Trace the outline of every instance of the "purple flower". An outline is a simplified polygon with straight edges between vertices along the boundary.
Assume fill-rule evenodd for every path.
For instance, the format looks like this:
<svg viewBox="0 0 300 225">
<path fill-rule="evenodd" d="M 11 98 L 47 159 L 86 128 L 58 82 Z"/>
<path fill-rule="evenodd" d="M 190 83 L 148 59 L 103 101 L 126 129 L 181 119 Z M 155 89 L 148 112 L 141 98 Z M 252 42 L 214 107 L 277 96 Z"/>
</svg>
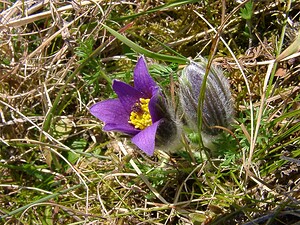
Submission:
<svg viewBox="0 0 300 225">
<path fill-rule="evenodd" d="M 106 124 L 103 128 L 104 131 L 118 131 L 132 136 L 132 142 L 147 154 L 152 156 L 155 150 L 156 140 L 159 141 L 157 135 L 159 126 L 163 124 L 173 128 L 173 123 L 168 122 L 171 117 L 168 112 L 165 99 L 161 92 L 160 88 L 150 76 L 147 67 L 144 57 L 140 57 L 134 70 L 134 87 L 115 79 L 112 86 L 118 97 L 117 99 L 110 99 L 99 102 L 93 105 L 90 109 L 91 114 L 104 122 Z"/>
</svg>

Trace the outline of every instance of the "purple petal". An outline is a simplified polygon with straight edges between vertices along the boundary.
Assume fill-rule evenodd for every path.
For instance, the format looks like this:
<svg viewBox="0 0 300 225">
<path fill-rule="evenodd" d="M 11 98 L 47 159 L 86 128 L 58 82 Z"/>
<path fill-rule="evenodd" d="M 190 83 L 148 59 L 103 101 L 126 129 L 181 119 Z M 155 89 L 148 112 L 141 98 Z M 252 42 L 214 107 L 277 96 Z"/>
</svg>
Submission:
<svg viewBox="0 0 300 225">
<path fill-rule="evenodd" d="M 128 115 L 129 114 L 131 113 L 132 107 L 135 103 L 139 101 L 139 97 L 140 98 L 146 97 L 143 94 L 131 86 L 123 82 L 116 80 L 114 80 L 113 83 L 113 89 L 117 94 L 120 100 L 120 101 L 124 108 Z"/>
<path fill-rule="evenodd" d="M 133 143 L 148 155 L 152 156 L 154 152 L 155 148 L 155 138 L 157 129 L 160 122 L 160 121 L 161 120 L 157 121 L 150 126 L 146 128 L 140 132 L 132 138 L 132 143 Z"/>
<path fill-rule="evenodd" d="M 93 105 L 90 109 L 91 114 L 93 115 L 105 123 L 103 130 L 108 131 L 114 130 L 115 131 L 119 131 L 128 134 L 135 135 L 140 130 L 135 129 L 133 126 L 128 123 L 129 117 L 129 113 L 126 112 L 124 108 L 119 99 L 111 99 L 103 101 L 97 103 Z"/>
<path fill-rule="evenodd" d="M 152 121 L 152 123 L 153 123 L 159 120 L 165 116 L 166 116 L 165 102 L 159 88 L 156 88 L 154 92 L 153 90 L 153 95 L 150 100 L 149 105 L 149 109 Z"/>
<path fill-rule="evenodd" d="M 143 56 L 141 56 L 138 60 L 138 61 L 134 70 L 134 87 L 141 92 L 145 93 L 149 99 L 152 95 L 152 89 L 157 86 L 156 82 L 153 80 L 148 71 L 147 66 L 145 60 Z"/>
<path fill-rule="evenodd" d="M 128 122 L 126 123 L 121 124 L 117 123 L 110 123 L 106 124 L 103 128 L 104 131 L 115 131 L 127 134 L 132 136 L 135 135 L 141 131 L 137 129 L 136 129 L 131 125 Z"/>
<path fill-rule="evenodd" d="M 104 122 L 107 123 L 118 121 L 127 121 L 129 117 L 129 115 L 124 109 L 124 108 L 119 99 L 109 99 L 97 103 L 92 106 L 91 105 L 90 111 L 92 115 L 93 115 Z"/>
</svg>

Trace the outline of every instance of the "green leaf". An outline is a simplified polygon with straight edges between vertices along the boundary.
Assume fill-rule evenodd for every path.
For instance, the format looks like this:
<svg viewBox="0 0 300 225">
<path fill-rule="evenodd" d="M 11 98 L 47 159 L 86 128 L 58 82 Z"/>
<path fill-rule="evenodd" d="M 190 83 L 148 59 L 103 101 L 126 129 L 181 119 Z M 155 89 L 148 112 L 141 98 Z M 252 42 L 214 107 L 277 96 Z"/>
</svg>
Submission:
<svg viewBox="0 0 300 225">
<path fill-rule="evenodd" d="M 300 123 L 298 123 L 296 124 L 281 134 L 276 136 L 270 143 L 269 145 L 272 146 L 276 144 L 277 143 L 279 143 L 286 138 L 300 131 Z"/>
<path fill-rule="evenodd" d="M 170 1 L 169 3 L 153 8 L 149 10 L 138 13 L 131 15 L 118 18 L 112 18 L 113 21 L 120 21 L 124 20 L 131 19 L 138 17 L 142 15 L 153 13 L 158 11 L 162 11 L 168 9 L 168 8 L 177 7 L 182 5 L 194 3 L 200 1 L 198 0 L 178 0 L 176 1 Z"/>
<path fill-rule="evenodd" d="M 246 3 L 244 8 L 241 8 L 240 13 L 241 17 L 246 20 L 250 20 L 252 18 L 253 8 L 253 3 L 254 2 L 250 1 Z"/>
<path fill-rule="evenodd" d="M 299 116 L 300 114 L 300 109 L 296 109 L 298 110 L 295 110 L 285 113 L 281 116 L 278 117 L 271 122 L 274 124 L 275 124 L 289 118 L 293 118 Z"/>
<path fill-rule="evenodd" d="M 135 43 L 111 28 L 103 24 L 103 27 L 108 31 L 114 36 L 126 45 L 133 49 L 134 51 L 138 53 L 157 60 L 167 61 L 175 63 L 184 64 L 188 63 L 189 61 L 188 59 L 184 57 L 180 57 L 167 55 L 156 53 L 155 53 L 140 46 Z"/>
<path fill-rule="evenodd" d="M 286 48 L 276 59 L 277 62 L 299 51 L 300 49 L 300 31 L 299 29 L 298 34 L 296 38 L 291 45 Z"/>
</svg>

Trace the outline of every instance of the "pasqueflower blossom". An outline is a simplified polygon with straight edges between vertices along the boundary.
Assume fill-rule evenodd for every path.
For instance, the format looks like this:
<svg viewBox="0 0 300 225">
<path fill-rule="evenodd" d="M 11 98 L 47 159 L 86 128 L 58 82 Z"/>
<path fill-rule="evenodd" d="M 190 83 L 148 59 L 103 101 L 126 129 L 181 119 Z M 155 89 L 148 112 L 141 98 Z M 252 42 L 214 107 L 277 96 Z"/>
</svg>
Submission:
<svg viewBox="0 0 300 225">
<path fill-rule="evenodd" d="M 233 115 L 233 107 L 228 80 L 223 76 L 223 71 L 214 65 L 211 66 L 207 79 L 205 94 L 202 111 L 202 117 L 203 123 L 202 130 L 205 134 L 212 135 L 218 134 L 221 130 L 215 127 L 228 127 L 232 121 Z M 200 62 L 192 62 L 186 67 L 184 69 L 180 78 L 180 99 L 181 105 L 185 114 L 186 121 L 190 128 L 198 132 L 197 122 L 198 114 L 198 106 L 199 96 L 207 65 L 207 60 L 201 57 Z"/>
<path fill-rule="evenodd" d="M 117 131 L 132 136 L 132 142 L 148 155 L 153 155 L 155 148 L 159 143 L 167 142 L 175 135 L 177 128 L 168 108 L 166 100 L 159 87 L 150 75 L 148 71 L 144 57 L 140 57 L 134 70 L 134 87 L 131 86 L 119 80 L 114 80 L 112 85 L 113 89 L 118 96 L 118 99 L 110 99 L 99 102 L 93 105 L 90 109 L 90 113 L 105 123 L 103 130 L 106 131 Z"/>
</svg>

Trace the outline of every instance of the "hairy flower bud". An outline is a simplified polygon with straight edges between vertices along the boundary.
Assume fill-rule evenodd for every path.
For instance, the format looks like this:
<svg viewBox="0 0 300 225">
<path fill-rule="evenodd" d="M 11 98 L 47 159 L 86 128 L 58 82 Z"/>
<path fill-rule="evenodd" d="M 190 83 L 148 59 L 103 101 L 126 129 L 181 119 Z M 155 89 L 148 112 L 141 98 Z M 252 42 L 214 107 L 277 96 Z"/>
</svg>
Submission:
<svg viewBox="0 0 300 225">
<path fill-rule="evenodd" d="M 215 126 L 228 127 L 232 121 L 233 111 L 233 107 L 228 80 L 224 76 L 222 71 L 214 65 L 211 65 L 207 80 L 205 94 L 202 111 L 202 131 L 207 134 L 214 135 L 220 133 L 220 129 L 215 128 Z M 197 114 L 200 90 L 202 85 L 205 74 L 207 63 L 205 59 L 201 58 L 201 62 L 192 62 L 186 67 L 184 69 L 180 78 L 180 100 L 187 124 L 192 129 L 196 131 L 198 130 L 197 123 L 198 114 Z"/>
<path fill-rule="evenodd" d="M 181 136 L 182 128 L 181 124 L 176 117 L 175 114 L 174 110 L 171 104 L 168 100 L 166 96 L 163 97 L 165 98 L 161 98 L 159 102 L 158 100 L 158 105 L 164 115 L 164 118 L 162 119 L 160 124 L 157 130 L 156 137 L 156 146 L 168 152 L 173 152 L 180 148 L 182 144 L 180 136 Z"/>
</svg>

